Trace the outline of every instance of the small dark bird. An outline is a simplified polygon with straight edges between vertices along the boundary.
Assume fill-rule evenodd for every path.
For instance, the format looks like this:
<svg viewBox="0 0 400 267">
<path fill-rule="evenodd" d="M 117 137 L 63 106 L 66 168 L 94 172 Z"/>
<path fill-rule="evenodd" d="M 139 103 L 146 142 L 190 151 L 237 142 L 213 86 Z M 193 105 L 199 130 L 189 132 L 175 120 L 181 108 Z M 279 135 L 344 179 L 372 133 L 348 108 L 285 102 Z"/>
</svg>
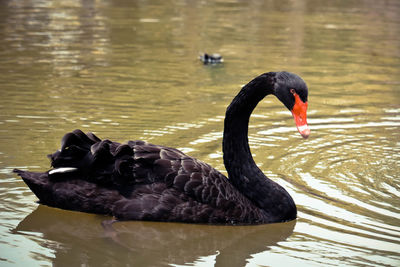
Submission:
<svg viewBox="0 0 400 267">
<path fill-rule="evenodd" d="M 40 173 L 15 170 L 43 204 L 64 209 L 110 215 L 119 220 L 141 220 L 215 224 L 257 224 L 289 221 L 295 219 L 297 211 L 294 201 L 284 188 L 266 177 L 253 160 L 248 143 L 248 125 L 250 116 L 257 104 L 266 96 L 271 94 L 276 96 L 292 113 L 299 132 L 306 139 L 310 133 L 306 118 L 308 90 L 304 81 L 297 75 L 287 72 L 270 72 L 258 76 L 243 87 L 227 108 L 226 113 L 222 146 L 224 162 L 229 179 L 211 166 L 176 149 L 164 146 L 151 144 L 143 141 L 129 141 L 123 144 L 105 139 L 101 140 L 92 133 L 85 134 L 79 130 L 68 133 L 62 138 L 60 150 L 49 156 L 53 169 Z"/>
<path fill-rule="evenodd" d="M 200 60 L 205 64 L 213 64 L 222 63 L 224 61 L 221 55 L 219 54 L 209 54 L 205 53 L 199 56 Z"/>
</svg>

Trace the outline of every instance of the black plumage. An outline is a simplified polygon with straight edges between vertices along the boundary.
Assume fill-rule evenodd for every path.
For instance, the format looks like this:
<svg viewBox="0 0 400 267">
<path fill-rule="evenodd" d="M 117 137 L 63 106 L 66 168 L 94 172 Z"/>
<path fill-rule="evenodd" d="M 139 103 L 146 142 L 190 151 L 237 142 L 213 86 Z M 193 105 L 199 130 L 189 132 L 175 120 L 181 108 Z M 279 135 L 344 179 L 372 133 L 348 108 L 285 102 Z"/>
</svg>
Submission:
<svg viewBox="0 0 400 267">
<path fill-rule="evenodd" d="M 37 173 L 15 170 L 22 178 L 43 204 L 64 209 L 111 215 L 120 220 L 143 220 L 222 224 L 251 224 L 276 222 L 292 220 L 296 217 L 296 206 L 287 191 L 265 176 L 253 161 L 248 144 L 247 131 L 250 114 L 260 100 L 269 94 L 275 94 L 279 88 L 275 86 L 280 74 L 271 72 L 261 75 L 242 88 L 227 110 L 225 124 L 223 144 L 224 162 L 229 175 L 229 179 L 211 166 L 185 154 L 176 149 L 147 143 L 143 141 L 130 141 L 124 144 L 100 139 L 92 133 L 86 134 L 79 130 L 68 133 L 63 137 L 60 150 L 49 156 L 53 169 L 43 173 Z M 304 95 L 305 82 L 295 74 L 283 72 L 292 79 L 290 89 L 300 89 Z M 285 91 L 278 94 L 284 95 Z"/>
</svg>

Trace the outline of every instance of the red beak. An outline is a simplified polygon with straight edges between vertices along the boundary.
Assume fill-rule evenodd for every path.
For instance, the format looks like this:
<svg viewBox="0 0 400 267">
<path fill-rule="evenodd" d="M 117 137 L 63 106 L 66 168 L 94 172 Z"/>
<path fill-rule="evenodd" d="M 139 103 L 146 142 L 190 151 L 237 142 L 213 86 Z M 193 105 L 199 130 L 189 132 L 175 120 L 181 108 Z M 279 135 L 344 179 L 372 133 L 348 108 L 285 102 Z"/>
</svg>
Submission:
<svg viewBox="0 0 400 267">
<path fill-rule="evenodd" d="M 299 95 L 294 92 L 293 93 L 293 94 L 295 98 L 295 103 L 292 110 L 291 111 L 295 121 L 298 130 L 300 134 L 301 134 L 303 138 L 307 138 L 310 134 L 310 128 L 308 127 L 307 120 L 307 111 L 308 103 L 304 102 L 300 99 Z"/>
</svg>

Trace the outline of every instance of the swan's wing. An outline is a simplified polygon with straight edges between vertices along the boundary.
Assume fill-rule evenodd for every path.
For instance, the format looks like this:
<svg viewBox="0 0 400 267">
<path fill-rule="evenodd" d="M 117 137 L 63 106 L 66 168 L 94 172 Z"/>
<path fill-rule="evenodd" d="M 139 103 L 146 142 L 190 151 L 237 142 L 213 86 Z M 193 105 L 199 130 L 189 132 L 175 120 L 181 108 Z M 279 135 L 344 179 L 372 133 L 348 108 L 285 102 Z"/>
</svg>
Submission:
<svg viewBox="0 0 400 267">
<path fill-rule="evenodd" d="M 133 170 L 135 183 L 141 184 L 164 183 L 166 188 L 170 188 L 196 201 L 216 207 L 227 208 L 235 205 L 234 200 L 237 200 L 237 190 L 233 187 L 225 176 L 209 165 L 195 158 L 191 157 L 176 149 L 167 147 L 149 144 L 138 144 L 134 145 L 134 166 Z"/>
<path fill-rule="evenodd" d="M 127 211 L 124 217 L 143 216 L 147 219 L 163 218 L 163 220 L 200 222 L 205 223 L 234 223 L 255 222 L 263 216 L 261 211 L 256 207 L 234 187 L 224 175 L 209 165 L 195 158 L 188 156 L 176 149 L 134 141 L 134 178 L 136 185 L 132 193 L 134 201 L 126 202 L 127 207 L 119 210 Z M 139 214 L 135 211 L 145 212 Z M 165 218 L 162 216 L 170 216 Z"/>
</svg>

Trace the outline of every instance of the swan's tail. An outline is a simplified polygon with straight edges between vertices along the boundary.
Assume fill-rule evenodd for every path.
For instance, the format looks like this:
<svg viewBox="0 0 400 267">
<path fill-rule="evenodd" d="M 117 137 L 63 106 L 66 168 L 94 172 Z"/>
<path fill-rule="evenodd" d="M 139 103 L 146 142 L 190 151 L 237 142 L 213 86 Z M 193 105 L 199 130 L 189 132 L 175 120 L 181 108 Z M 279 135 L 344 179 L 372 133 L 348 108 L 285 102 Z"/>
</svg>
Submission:
<svg viewBox="0 0 400 267">
<path fill-rule="evenodd" d="M 49 171 L 41 173 L 36 173 L 15 169 L 14 172 L 21 176 L 24 181 L 39 199 L 41 203 L 67 209 L 93 212 L 100 213 L 110 213 L 111 205 L 115 201 L 110 201 L 110 205 L 104 204 L 104 197 L 107 193 L 109 188 L 119 190 L 122 194 L 129 191 L 134 181 L 133 176 L 133 168 L 134 160 L 133 153 L 134 142 L 128 142 L 128 144 L 121 144 L 107 140 L 101 140 L 91 133 L 85 134 L 81 130 L 77 130 L 68 133 L 62 138 L 60 150 L 47 156 L 50 158 L 53 169 Z"/>
<path fill-rule="evenodd" d="M 64 209 L 73 210 L 103 214 L 112 214 L 112 204 L 119 200 L 117 197 L 111 198 L 113 201 L 104 201 L 104 196 L 107 196 L 107 189 L 85 180 L 78 172 L 70 175 L 71 176 L 49 175 L 49 172 L 39 173 L 24 171 L 16 169 L 13 171 L 20 176 L 38 198 L 41 204 L 47 205 Z M 72 181 L 68 181 L 68 179 L 75 179 Z M 93 192 L 97 192 L 99 194 L 93 194 Z M 111 197 L 119 195 L 114 194 Z"/>
<path fill-rule="evenodd" d="M 84 134 L 81 130 L 77 130 L 68 133 L 62 138 L 61 145 L 61 149 L 52 154 L 48 155 L 53 169 L 47 172 L 41 173 L 35 173 L 15 169 L 14 172 L 21 176 L 34 193 L 41 199 L 37 193 L 37 187 L 42 187 L 46 184 L 64 180 L 85 180 L 99 185 L 110 186 L 127 185 L 133 183 L 133 141 L 126 144 L 121 144 L 107 140 L 101 140 L 92 133 Z"/>
<path fill-rule="evenodd" d="M 39 198 L 41 202 L 45 203 L 49 203 L 53 199 L 52 194 L 48 194 L 49 192 L 49 176 L 47 172 L 43 173 L 32 172 L 20 170 L 18 169 L 14 169 L 13 172 L 18 174 L 28 186 L 35 195 Z"/>
<path fill-rule="evenodd" d="M 39 184 L 46 180 L 48 175 L 45 173 L 37 173 L 25 171 L 17 169 L 14 169 L 13 172 L 18 174 L 28 185 L 30 188 L 30 185 Z"/>
</svg>

